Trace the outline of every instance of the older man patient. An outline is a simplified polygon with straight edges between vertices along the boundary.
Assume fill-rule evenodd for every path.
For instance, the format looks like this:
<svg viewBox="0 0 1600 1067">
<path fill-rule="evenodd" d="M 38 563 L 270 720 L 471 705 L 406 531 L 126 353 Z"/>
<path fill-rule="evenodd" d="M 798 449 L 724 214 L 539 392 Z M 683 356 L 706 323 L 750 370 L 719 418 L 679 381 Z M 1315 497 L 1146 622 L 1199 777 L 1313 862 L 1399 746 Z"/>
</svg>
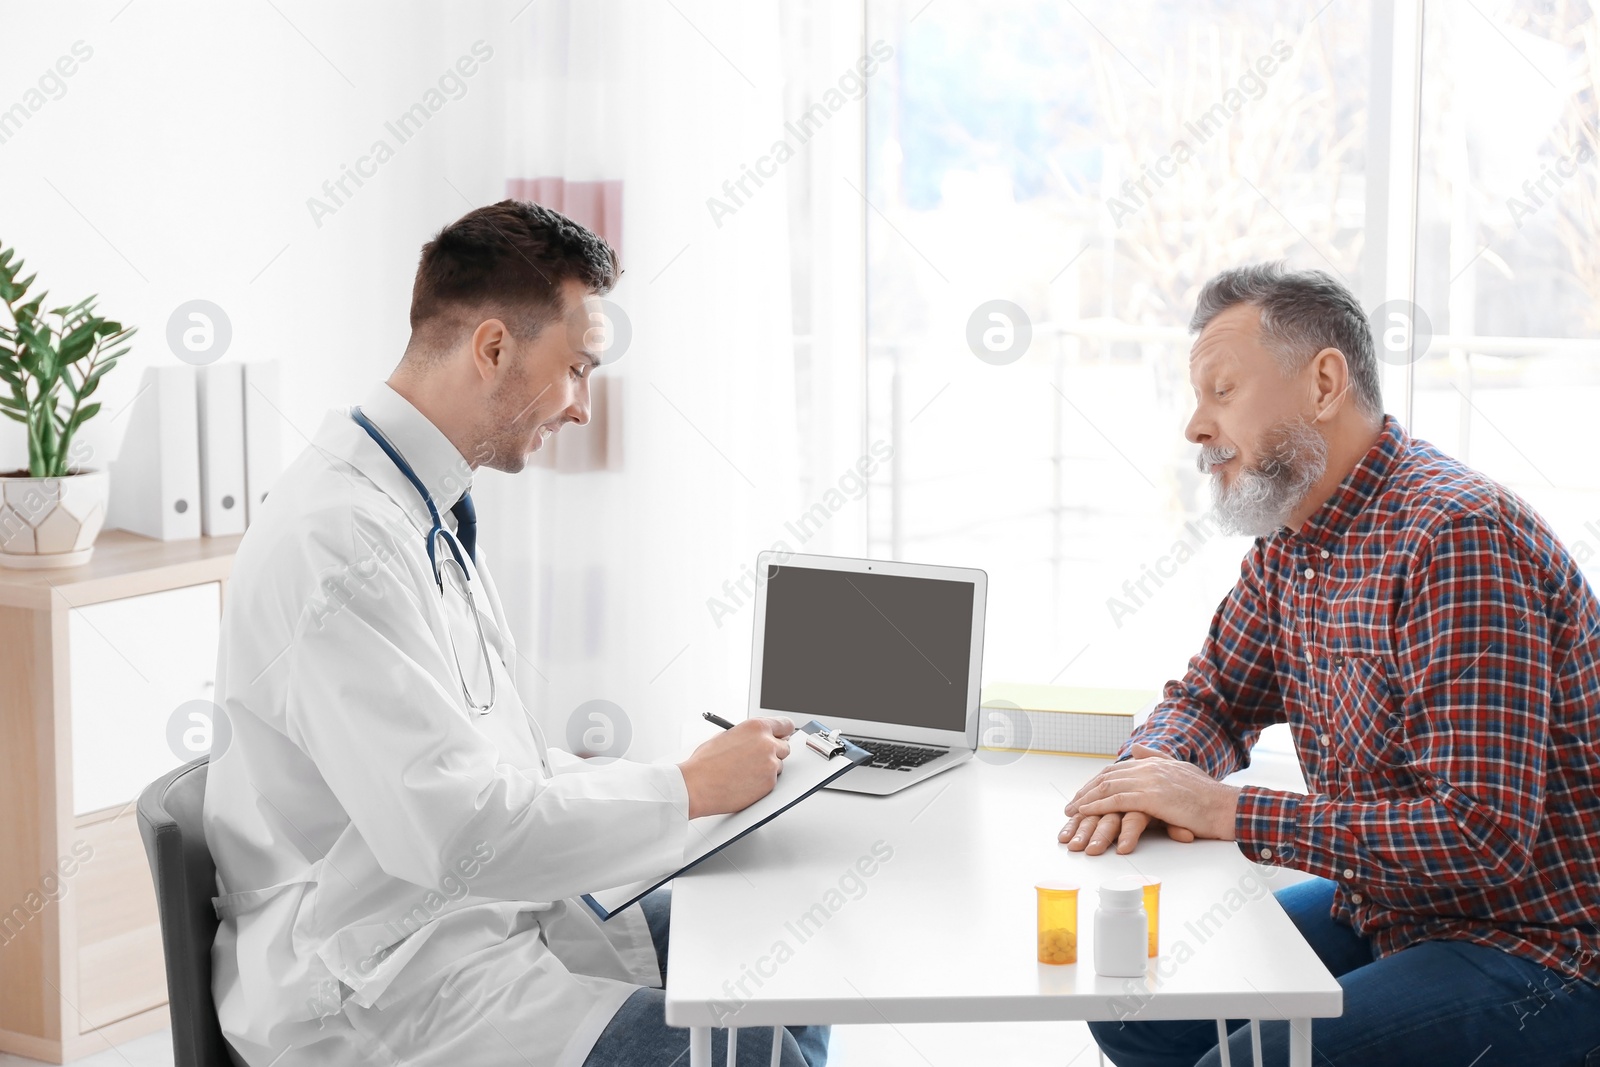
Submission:
<svg viewBox="0 0 1600 1067">
<path fill-rule="evenodd" d="M 1314 1024 L 1318 1063 L 1361 1065 L 1600 1065 L 1600 605 L 1591 587 L 1546 522 L 1511 491 L 1410 435 L 1382 406 L 1371 331 L 1356 297 L 1328 275 L 1266 265 L 1227 270 L 1204 286 L 1190 327 L 1198 333 L 1189 361 L 1197 408 L 1187 428 L 1224 529 L 1255 536 L 1235 586 L 1218 608 L 1203 646 L 1120 757 L 1072 798 L 1060 837 L 1072 850 L 1129 852 L 1153 822 L 1175 837 L 1233 840 L 1250 859 L 1316 874 L 1277 897 L 1344 990 L 1344 1015 Z M 1090 1024 L 1098 1043 L 1119 1067 L 1219 1064 L 1215 1024 L 1126 1020 Z M 1244 764 L 1262 727 L 1287 721 L 1311 792 L 1301 795 L 1219 781 Z M 1286 1023 L 1263 1024 L 1265 1062 L 1287 1062 Z M 1242 1020 L 1229 1023 L 1232 1062 L 1250 1063 L 1249 1032 Z"/>
</svg>

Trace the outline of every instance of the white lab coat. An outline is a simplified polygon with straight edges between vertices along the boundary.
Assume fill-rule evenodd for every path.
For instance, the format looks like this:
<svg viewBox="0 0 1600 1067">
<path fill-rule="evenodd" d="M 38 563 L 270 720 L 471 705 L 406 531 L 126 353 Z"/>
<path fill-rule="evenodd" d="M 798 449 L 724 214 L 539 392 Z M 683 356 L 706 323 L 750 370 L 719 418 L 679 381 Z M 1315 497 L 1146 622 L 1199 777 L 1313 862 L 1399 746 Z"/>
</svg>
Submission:
<svg viewBox="0 0 1600 1067">
<path fill-rule="evenodd" d="M 278 482 L 238 550 L 223 617 L 216 693 L 232 731 L 225 750 L 213 754 L 205 802 L 206 837 L 217 866 L 221 924 L 213 951 L 213 988 L 223 1032 L 249 1067 L 319 1064 L 579 1065 L 623 1001 L 640 985 L 662 985 L 651 941 L 637 907 L 602 925 L 577 895 L 669 871 L 681 861 L 687 837 L 687 791 L 678 768 L 619 760 L 597 767 L 548 745 L 524 711 L 508 669 L 518 656 L 480 549 L 473 583 L 498 685 L 497 703 L 487 716 L 467 710 L 452 652 L 451 634 L 478 701 L 488 696 L 483 661 L 464 598 L 435 587 L 423 543 L 430 522 L 417 492 L 346 411 L 335 411 Z M 361 406 L 417 471 L 450 528 L 449 508 L 469 484 L 470 470 L 446 437 L 403 398 L 383 384 Z"/>
</svg>

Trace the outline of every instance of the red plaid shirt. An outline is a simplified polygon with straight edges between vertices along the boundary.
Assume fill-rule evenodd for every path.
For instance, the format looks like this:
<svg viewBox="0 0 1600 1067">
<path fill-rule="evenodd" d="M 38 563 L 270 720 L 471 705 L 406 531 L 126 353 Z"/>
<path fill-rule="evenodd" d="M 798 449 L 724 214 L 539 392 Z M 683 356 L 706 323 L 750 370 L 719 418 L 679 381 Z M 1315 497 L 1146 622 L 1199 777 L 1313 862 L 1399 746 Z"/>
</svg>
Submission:
<svg viewBox="0 0 1600 1067">
<path fill-rule="evenodd" d="M 1424 940 L 1464 940 L 1486 944 L 1600 984 L 1600 607 L 1589 584 L 1546 523 L 1517 495 L 1408 434 L 1389 416 L 1375 445 L 1302 529 L 1256 540 L 1183 680 L 1174 682 L 1135 739 L 1221 776 L 1249 763 L 1249 750 L 1262 727 L 1289 722 L 1310 795 L 1245 786 L 1237 805 L 1235 832 L 1241 850 L 1252 859 L 1311 872 L 1337 882 L 1331 915 L 1372 939 L 1379 957 Z"/>
</svg>

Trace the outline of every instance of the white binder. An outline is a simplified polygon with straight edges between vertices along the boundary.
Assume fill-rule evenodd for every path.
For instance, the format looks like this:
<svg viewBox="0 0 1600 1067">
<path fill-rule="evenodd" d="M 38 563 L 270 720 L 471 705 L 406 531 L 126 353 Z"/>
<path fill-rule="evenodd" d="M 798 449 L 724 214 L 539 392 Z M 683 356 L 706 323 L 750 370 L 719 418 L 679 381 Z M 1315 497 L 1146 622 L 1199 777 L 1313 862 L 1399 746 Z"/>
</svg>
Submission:
<svg viewBox="0 0 1600 1067">
<path fill-rule="evenodd" d="M 245 469 L 245 483 L 247 499 L 246 522 L 254 522 L 269 491 L 282 470 L 282 416 L 280 412 L 279 366 L 276 360 L 243 363 L 243 394 Z"/>
<path fill-rule="evenodd" d="M 242 533 L 245 528 L 246 510 L 244 443 L 243 378 L 241 363 L 214 363 L 198 369 L 197 388 L 201 532 L 207 537 Z"/>
<path fill-rule="evenodd" d="M 164 541 L 200 537 L 199 477 L 196 381 L 193 367 L 186 365 L 147 367 L 129 414 L 129 423 L 119 456 L 111 465 L 108 525 Z"/>
</svg>

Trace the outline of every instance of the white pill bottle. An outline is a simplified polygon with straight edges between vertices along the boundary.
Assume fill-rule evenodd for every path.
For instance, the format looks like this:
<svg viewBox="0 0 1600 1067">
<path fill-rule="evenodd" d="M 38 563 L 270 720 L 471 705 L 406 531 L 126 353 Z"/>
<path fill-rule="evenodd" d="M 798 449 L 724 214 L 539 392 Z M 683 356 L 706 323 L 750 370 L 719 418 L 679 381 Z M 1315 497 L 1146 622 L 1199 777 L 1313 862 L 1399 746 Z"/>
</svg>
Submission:
<svg viewBox="0 0 1600 1067">
<path fill-rule="evenodd" d="M 1148 943 L 1148 916 L 1143 906 L 1144 884 L 1142 879 L 1131 876 L 1122 876 L 1103 881 L 1099 889 L 1099 903 L 1094 918 L 1094 960 L 1096 974 L 1113 977 L 1142 977 L 1146 974 Z"/>
</svg>

